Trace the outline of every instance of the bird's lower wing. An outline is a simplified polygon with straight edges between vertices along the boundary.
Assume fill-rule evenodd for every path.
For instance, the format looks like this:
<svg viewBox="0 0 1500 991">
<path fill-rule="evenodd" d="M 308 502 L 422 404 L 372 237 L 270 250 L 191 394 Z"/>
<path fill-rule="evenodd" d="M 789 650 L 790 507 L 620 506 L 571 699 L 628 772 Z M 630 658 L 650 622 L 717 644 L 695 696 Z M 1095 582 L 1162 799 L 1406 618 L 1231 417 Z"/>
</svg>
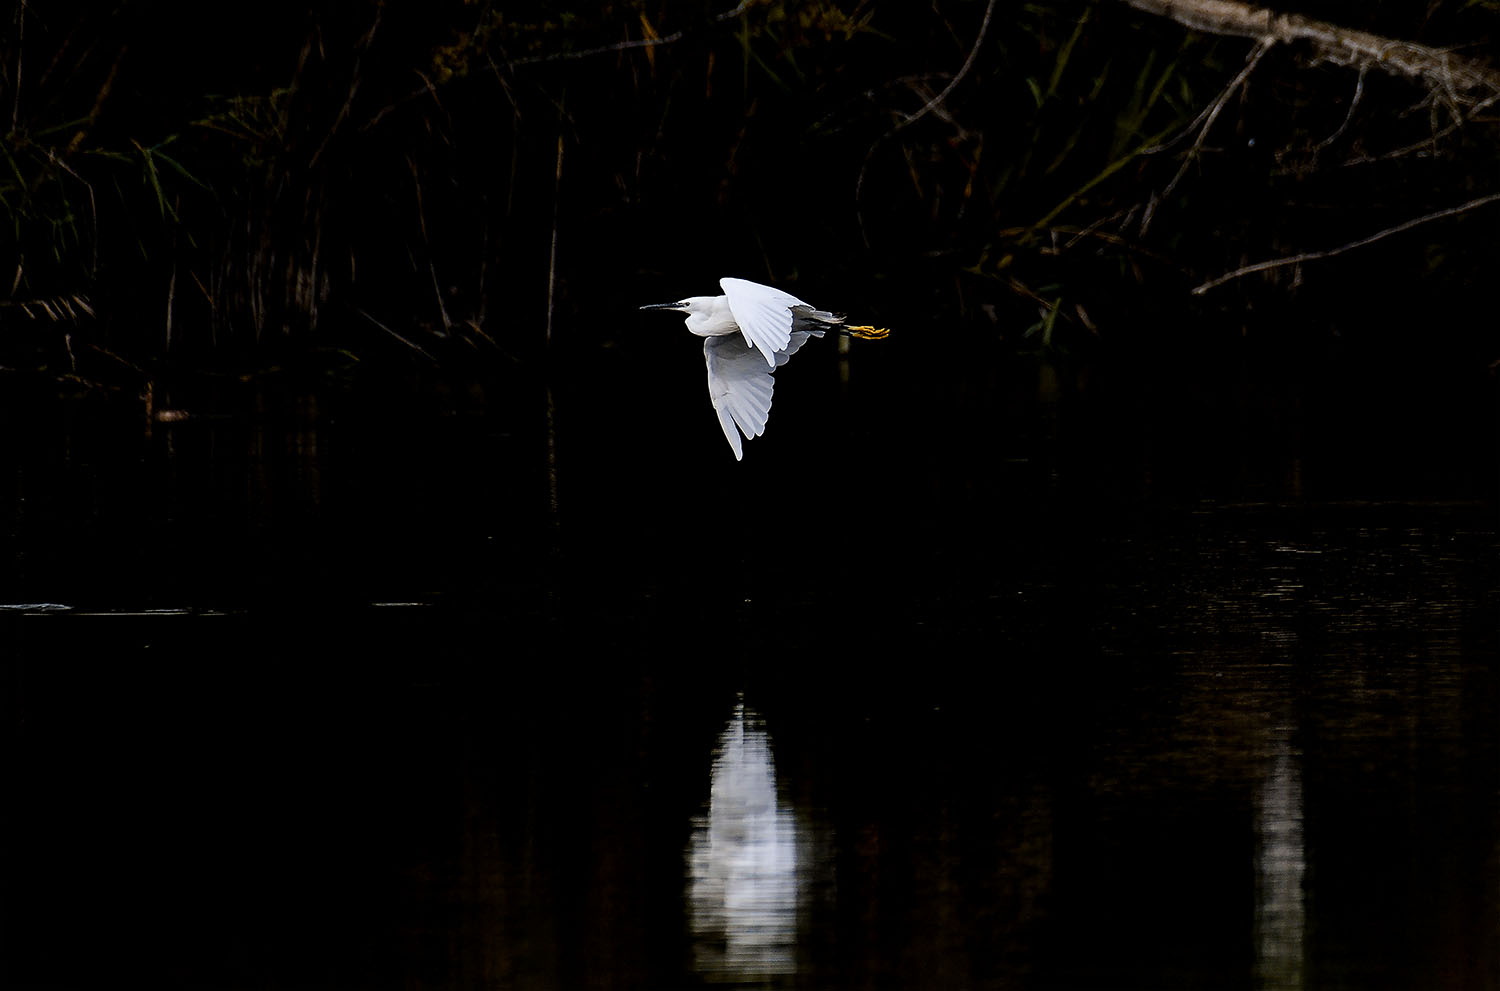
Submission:
<svg viewBox="0 0 1500 991">
<path fill-rule="evenodd" d="M 796 297 L 776 289 L 745 280 L 730 278 L 720 280 L 732 314 L 748 346 L 759 349 L 766 364 L 773 368 L 776 364 L 776 353 L 785 350 L 789 342 L 793 324 L 792 306 L 812 309 Z"/>
<path fill-rule="evenodd" d="M 740 432 L 748 439 L 763 435 L 771 405 L 774 386 L 773 366 L 768 367 L 757 351 L 753 350 L 737 335 L 706 338 L 704 346 L 709 394 L 721 426 L 737 460 L 741 460 L 743 455 Z M 773 352 L 772 361 L 778 356 Z"/>
</svg>

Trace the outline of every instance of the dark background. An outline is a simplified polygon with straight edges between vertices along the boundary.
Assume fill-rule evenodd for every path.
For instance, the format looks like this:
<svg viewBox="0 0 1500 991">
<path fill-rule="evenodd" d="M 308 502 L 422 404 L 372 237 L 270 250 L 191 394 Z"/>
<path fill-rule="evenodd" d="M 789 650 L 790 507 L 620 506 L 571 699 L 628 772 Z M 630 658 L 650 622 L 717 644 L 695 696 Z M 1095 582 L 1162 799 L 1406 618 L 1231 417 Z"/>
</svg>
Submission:
<svg viewBox="0 0 1500 991">
<path fill-rule="evenodd" d="M 1206 36 L 1115 3 L 755 4 L 721 21 L 730 4 L 82 4 L 14 4 L 3 54 L 5 285 L 0 315 L 0 712 L 6 720 L 1 977 L 8 987 L 85 987 L 131 975 L 179 987 L 695 987 L 682 856 L 708 795 L 713 748 L 740 692 L 766 717 L 782 798 L 812 840 L 797 975 L 755 987 L 1261 987 L 1264 793 L 1276 767 L 1295 768 L 1303 921 L 1294 941 L 1303 987 L 1497 987 L 1495 497 L 1494 204 L 1339 255 L 1190 295 L 1192 286 L 1248 262 L 1331 248 L 1493 191 L 1494 124 L 1473 98 L 1371 71 L 1351 114 L 1358 72 L 1278 46 L 1232 96 L 1146 232 L 1140 218 L 1182 167 L 1194 119 L 1243 67 L 1250 41 Z M 700 342 L 640 304 L 710 293 L 725 274 L 763 281 L 893 332 L 887 341 L 814 341 L 780 372 L 769 430 L 735 463 L 705 400 Z M 1495 3 L 1303 5 L 1307 15 L 1492 59 Z M 967 63 L 943 104 L 907 124 Z"/>
</svg>

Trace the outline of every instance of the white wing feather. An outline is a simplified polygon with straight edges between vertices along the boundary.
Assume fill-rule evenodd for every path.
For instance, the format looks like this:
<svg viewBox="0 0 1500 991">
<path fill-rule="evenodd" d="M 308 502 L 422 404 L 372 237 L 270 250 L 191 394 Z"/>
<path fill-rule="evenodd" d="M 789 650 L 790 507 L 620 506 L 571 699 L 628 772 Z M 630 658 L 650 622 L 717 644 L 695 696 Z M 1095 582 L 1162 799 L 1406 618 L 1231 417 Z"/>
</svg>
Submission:
<svg viewBox="0 0 1500 991">
<path fill-rule="evenodd" d="M 748 346 L 758 348 L 770 368 L 777 366 L 776 353 L 786 350 L 791 337 L 793 322 L 792 306 L 811 308 L 804 302 L 789 294 L 777 289 L 741 279 L 724 278 L 719 281 L 727 298 L 731 313 L 739 327 Z"/>
<path fill-rule="evenodd" d="M 774 382 L 771 371 L 761 359 L 759 354 L 737 335 L 706 337 L 704 347 L 710 399 L 717 413 L 721 426 L 737 460 L 743 457 L 740 432 L 748 438 L 760 436 L 764 431 L 770 409 Z"/>
<path fill-rule="evenodd" d="M 771 405 L 774 386 L 774 368 L 787 362 L 809 337 L 823 337 L 823 330 L 789 332 L 785 348 L 772 353 L 773 366 L 769 367 L 762 363 L 760 354 L 737 335 L 706 337 L 704 346 L 709 394 L 723 431 L 737 459 L 742 461 L 743 451 L 740 434 L 752 439 L 764 433 Z"/>
</svg>

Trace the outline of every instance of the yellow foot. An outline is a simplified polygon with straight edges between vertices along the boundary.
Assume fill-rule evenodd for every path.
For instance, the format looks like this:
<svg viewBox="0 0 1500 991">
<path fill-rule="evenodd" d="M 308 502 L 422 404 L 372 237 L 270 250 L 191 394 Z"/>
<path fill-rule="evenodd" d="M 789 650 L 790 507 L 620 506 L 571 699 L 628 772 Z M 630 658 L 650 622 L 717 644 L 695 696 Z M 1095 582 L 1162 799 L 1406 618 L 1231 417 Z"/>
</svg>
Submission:
<svg viewBox="0 0 1500 991">
<path fill-rule="evenodd" d="M 849 326 L 845 328 L 851 336 L 862 339 L 875 340 L 887 338 L 890 332 L 888 328 L 878 328 L 866 325 L 859 326 Z"/>
</svg>

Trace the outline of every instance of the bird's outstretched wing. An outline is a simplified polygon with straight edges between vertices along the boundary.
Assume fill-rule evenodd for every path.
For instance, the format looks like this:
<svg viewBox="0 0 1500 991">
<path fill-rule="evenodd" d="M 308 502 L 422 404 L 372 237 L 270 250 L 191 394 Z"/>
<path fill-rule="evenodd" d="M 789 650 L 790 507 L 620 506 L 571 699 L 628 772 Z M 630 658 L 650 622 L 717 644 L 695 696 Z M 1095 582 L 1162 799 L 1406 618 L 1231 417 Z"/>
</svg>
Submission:
<svg viewBox="0 0 1500 991">
<path fill-rule="evenodd" d="M 731 312 L 748 346 L 759 349 L 768 367 L 776 367 L 776 353 L 786 350 L 792 333 L 793 321 L 792 307 L 798 306 L 812 309 L 806 303 L 783 291 L 741 279 L 724 278 L 719 281 L 726 295 Z"/>
<path fill-rule="evenodd" d="M 766 426 L 774 388 L 773 370 L 786 362 L 810 337 L 823 337 L 823 330 L 789 332 L 785 347 L 771 355 L 774 365 L 769 367 L 762 362 L 760 354 L 738 335 L 706 337 L 704 345 L 709 395 L 721 426 L 737 460 L 742 460 L 743 452 L 740 434 L 750 439 L 762 435 Z"/>
</svg>

